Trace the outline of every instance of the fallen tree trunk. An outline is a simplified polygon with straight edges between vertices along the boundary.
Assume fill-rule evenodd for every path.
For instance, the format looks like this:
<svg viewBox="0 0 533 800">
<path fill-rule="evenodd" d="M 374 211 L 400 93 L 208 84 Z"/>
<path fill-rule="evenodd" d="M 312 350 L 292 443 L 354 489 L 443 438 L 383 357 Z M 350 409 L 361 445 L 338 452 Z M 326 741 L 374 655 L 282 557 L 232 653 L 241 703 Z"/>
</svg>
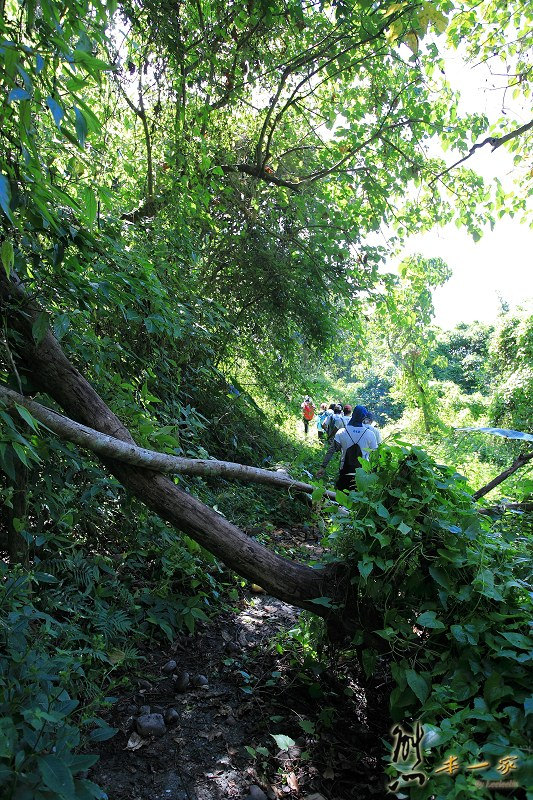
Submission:
<svg viewBox="0 0 533 800">
<path fill-rule="evenodd" d="M 308 494 L 313 492 L 316 486 L 292 479 L 286 472 L 272 471 L 231 462 L 207 459 L 192 459 L 162 453 L 137 446 L 78 423 L 16 392 L 0 386 L 0 397 L 9 406 L 23 406 L 40 422 L 63 439 L 86 448 L 105 458 L 116 459 L 128 465 L 144 467 L 153 471 L 173 474 L 177 473 L 209 477 L 216 476 L 237 479 L 282 488 L 291 489 Z M 335 501 L 336 492 L 326 491 L 323 494 Z"/>
<path fill-rule="evenodd" d="M 478 513 L 483 515 L 500 514 L 508 512 L 519 512 L 526 513 L 533 512 L 533 502 L 526 502 L 512 503 L 502 503 L 498 505 L 478 509 Z"/>
<path fill-rule="evenodd" d="M 172 481 L 162 475 L 108 458 L 101 458 L 104 464 L 123 486 L 164 519 L 199 543 L 241 576 L 262 586 L 267 592 L 295 606 L 311 610 L 326 617 L 331 613 L 325 608 L 312 603 L 313 599 L 325 596 L 335 597 L 338 591 L 336 578 L 337 572 L 333 567 L 317 570 L 274 554 L 219 514 L 176 486 Z M 33 384 L 54 399 L 69 416 L 88 426 L 131 445 L 136 445 L 131 434 L 88 382 L 67 358 L 58 342 L 48 329 L 39 343 L 33 341 L 32 328 L 43 311 L 27 298 L 21 285 L 13 276 L 10 280 L 0 270 L 0 299 L 10 327 L 17 335 L 15 355 L 19 370 L 30 374 Z"/>
</svg>

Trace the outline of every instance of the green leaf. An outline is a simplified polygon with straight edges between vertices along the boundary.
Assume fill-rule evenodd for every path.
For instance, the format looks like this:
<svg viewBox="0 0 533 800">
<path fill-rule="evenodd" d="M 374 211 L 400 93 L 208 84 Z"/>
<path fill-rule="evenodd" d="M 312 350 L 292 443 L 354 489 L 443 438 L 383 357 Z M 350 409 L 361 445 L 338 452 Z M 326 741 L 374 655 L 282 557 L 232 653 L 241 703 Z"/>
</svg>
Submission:
<svg viewBox="0 0 533 800">
<path fill-rule="evenodd" d="M 46 583 L 50 584 L 54 583 L 58 583 L 58 578 L 48 573 L 40 572 L 35 572 L 33 578 L 38 583 Z"/>
<path fill-rule="evenodd" d="M 95 194 L 93 190 L 89 187 L 85 187 L 83 191 L 83 198 L 85 206 L 86 212 L 86 218 L 89 228 L 92 227 L 96 219 L 97 213 L 97 202 Z"/>
<path fill-rule="evenodd" d="M 371 560 L 364 560 L 358 562 L 358 569 L 362 577 L 366 580 L 368 576 L 371 572 L 375 563 Z"/>
<path fill-rule="evenodd" d="M 46 100 L 47 105 L 51 112 L 54 119 L 56 125 L 59 130 L 60 128 L 60 123 L 64 116 L 64 111 L 58 103 L 49 95 Z"/>
<path fill-rule="evenodd" d="M 438 567 L 430 566 L 429 568 L 429 572 L 436 582 L 442 586 L 449 592 L 452 590 L 446 573 L 443 569 Z"/>
<path fill-rule="evenodd" d="M 9 181 L 5 175 L 0 174 L 0 206 L 9 220 L 13 223 L 13 219 L 11 213 L 10 205 L 11 199 L 11 193 Z"/>
<path fill-rule="evenodd" d="M 26 453 L 23 447 L 17 442 L 12 442 L 12 446 L 19 459 L 26 467 L 30 467 Z"/>
<path fill-rule="evenodd" d="M 76 800 L 108 800 L 108 796 L 101 788 L 91 781 L 87 779 L 75 780 Z"/>
<path fill-rule="evenodd" d="M 423 626 L 428 628 L 439 629 L 444 629 L 445 625 L 437 619 L 434 611 L 426 611 L 419 616 L 416 620 L 417 623 Z"/>
<path fill-rule="evenodd" d="M 0 257 L 6 273 L 8 277 L 9 277 L 14 264 L 14 251 L 12 241 L 6 238 L 2 243 L 0 250 Z"/>
<path fill-rule="evenodd" d="M 326 607 L 331 607 L 331 598 L 329 597 L 317 597 L 319 598 L 314 598 L 309 601 L 310 602 L 314 604 Z"/>
<path fill-rule="evenodd" d="M 24 421 L 36 432 L 38 432 L 38 422 L 25 407 L 19 405 L 15 402 L 15 407 L 17 411 Z"/>
<path fill-rule="evenodd" d="M 533 647 L 533 641 L 528 637 L 518 633 L 512 632 L 499 632 L 501 636 L 507 639 L 513 645 L 518 648 L 529 650 Z"/>
<path fill-rule="evenodd" d="M 44 311 L 39 314 L 32 327 L 32 335 L 36 344 L 40 344 L 43 340 L 47 332 L 49 323 L 48 319 L 48 315 Z"/>
<path fill-rule="evenodd" d="M 422 704 L 424 703 L 429 695 L 429 687 L 425 679 L 413 669 L 407 669 L 405 672 L 407 682 L 410 687 Z"/>
<path fill-rule="evenodd" d="M 74 106 L 75 118 L 75 127 L 77 136 L 81 147 L 84 148 L 88 129 L 86 120 L 83 114 L 80 109 Z"/>
<path fill-rule="evenodd" d="M 54 334 L 57 340 L 59 341 L 64 337 L 65 333 L 69 330 L 70 326 L 70 317 L 66 314 L 62 314 L 57 317 L 54 323 Z"/>
<path fill-rule="evenodd" d="M 270 734 L 275 741 L 278 747 L 281 751 L 286 750 L 295 745 L 295 741 L 288 736 L 280 734 L 276 735 Z"/>
<path fill-rule="evenodd" d="M 24 89 L 18 87 L 11 90 L 8 95 L 7 100 L 8 103 L 15 101 L 20 101 L 30 99 L 30 94 Z"/>
<path fill-rule="evenodd" d="M 56 755 L 50 754 L 37 758 L 38 767 L 45 786 L 57 794 L 62 798 L 74 798 L 74 783 L 72 773 L 65 763 Z"/>
<path fill-rule="evenodd" d="M 103 726 L 97 728 L 90 732 L 89 737 L 92 741 L 105 741 L 113 737 L 118 731 L 119 729 L 108 726 Z"/>
<path fill-rule="evenodd" d="M 407 534 L 413 529 L 402 521 L 397 527 L 397 528 L 400 532 L 404 534 Z"/>
<path fill-rule="evenodd" d="M 533 714 L 533 695 L 528 696 L 524 701 L 524 708 L 525 716 L 528 716 L 529 714 Z"/>
</svg>

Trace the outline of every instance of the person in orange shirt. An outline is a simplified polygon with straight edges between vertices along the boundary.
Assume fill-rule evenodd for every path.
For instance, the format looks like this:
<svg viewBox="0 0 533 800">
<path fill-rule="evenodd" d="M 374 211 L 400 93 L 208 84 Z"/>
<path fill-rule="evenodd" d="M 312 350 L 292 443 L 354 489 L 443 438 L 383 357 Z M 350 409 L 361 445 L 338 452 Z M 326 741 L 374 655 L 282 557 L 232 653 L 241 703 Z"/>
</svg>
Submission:
<svg viewBox="0 0 533 800">
<path fill-rule="evenodd" d="M 312 399 L 307 395 L 301 405 L 302 412 L 303 416 L 304 430 L 306 437 L 309 429 L 309 423 L 313 418 L 315 414 L 315 408 Z"/>
</svg>

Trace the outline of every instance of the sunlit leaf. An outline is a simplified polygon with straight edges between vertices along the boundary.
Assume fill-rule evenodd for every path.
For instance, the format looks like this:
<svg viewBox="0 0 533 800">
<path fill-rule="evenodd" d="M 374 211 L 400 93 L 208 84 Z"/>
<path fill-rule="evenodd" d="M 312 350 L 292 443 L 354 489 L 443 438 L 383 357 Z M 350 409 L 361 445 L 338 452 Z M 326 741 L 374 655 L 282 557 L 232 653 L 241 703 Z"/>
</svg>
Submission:
<svg viewBox="0 0 533 800">
<path fill-rule="evenodd" d="M 273 739 L 275 740 L 276 744 L 281 751 L 287 750 L 295 745 L 295 741 L 290 737 L 286 735 L 278 734 L 279 735 L 270 734 Z"/>
<path fill-rule="evenodd" d="M 60 105 L 50 96 L 47 96 L 46 102 L 51 112 L 57 127 L 60 128 L 60 123 L 64 116 L 64 112 Z"/>
</svg>

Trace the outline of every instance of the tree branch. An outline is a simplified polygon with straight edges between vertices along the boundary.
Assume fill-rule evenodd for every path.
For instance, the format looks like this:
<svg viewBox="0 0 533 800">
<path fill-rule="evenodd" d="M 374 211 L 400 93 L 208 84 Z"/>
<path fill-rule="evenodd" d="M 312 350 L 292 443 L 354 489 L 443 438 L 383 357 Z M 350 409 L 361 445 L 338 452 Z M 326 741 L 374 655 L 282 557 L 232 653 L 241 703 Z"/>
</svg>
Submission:
<svg viewBox="0 0 533 800">
<path fill-rule="evenodd" d="M 481 148 L 488 144 L 492 145 L 492 152 L 508 141 L 521 135 L 533 127 L 533 118 L 531 121 L 501 137 L 488 137 L 481 142 L 472 146 L 468 154 L 438 174 L 429 182 L 428 186 L 432 185 L 441 177 L 473 156 L 476 150 Z"/>
<path fill-rule="evenodd" d="M 243 173 L 263 180 L 276 185 L 286 187 L 295 191 L 300 191 L 302 187 L 299 181 L 288 181 L 278 177 L 275 174 L 266 172 L 260 167 L 242 163 L 233 165 L 219 165 L 224 174 L 237 173 Z"/>
<path fill-rule="evenodd" d="M 4 400 L 7 406 L 13 407 L 17 405 L 26 408 L 34 418 L 63 439 L 88 449 L 104 458 L 117 459 L 123 463 L 165 473 L 176 473 L 209 477 L 218 476 L 310 493 L 317 487 L 292 479 L 286 472 L 278 472 L 225 461 L 202 459 L 191 459 L 153 451 L 119 439 L 78 423 L 26 397 L 0 385 L 0 399 Z M 335 492 L 324 493 L 331 499 L 335 500 Z"/>
<path fill-rule="evenodd" d="M 476 501 L 485 495 L 508 478 L 512 474 L 523 466 L 533 458 L 533 451 L 528 452 L 530 453 L 521 454 L 517 457 L 511 466 L 500 474 L 487 484 L 475 492 L 472 497 L 474 501 Z"/>
<path fill-rule="evenodd" d="M 523 502 L 519 503 L 507 503 L 478 509 L 478 513 L 484 515 L 488 515 L 500 513 L 504 513 L 508 511 L 521 512 L 533 512 L 533 502 Z"/>
</svg>

